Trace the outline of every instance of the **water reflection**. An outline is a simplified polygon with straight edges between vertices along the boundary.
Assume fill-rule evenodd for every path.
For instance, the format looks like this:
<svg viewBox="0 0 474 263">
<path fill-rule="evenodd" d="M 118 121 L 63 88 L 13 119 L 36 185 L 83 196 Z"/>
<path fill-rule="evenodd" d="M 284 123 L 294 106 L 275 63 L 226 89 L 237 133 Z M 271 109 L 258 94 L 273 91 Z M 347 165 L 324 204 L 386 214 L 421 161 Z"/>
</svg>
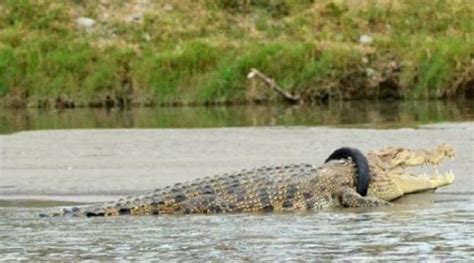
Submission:
<svg viewBox="0 0 474 263">
<path fill-rule="evenodd" d="M 43 111 L 34 109 L 26 110 L 4 110 L 0 112 L 0 133 L 8 133 L 26 130 L 49 129 L 92 128 L 184 128 L 207 127 L 273 126 L 275 125 L 290 126 L 298 125 L 311 126 L 325 125 L 330 126 L 347 126 L 381 128 L 412 127 L 422 124 L 439 122 L 474 121 L 474 100 L 458 100 L 454 101 L 386 101 L 382 102 L 370 101 L 333 102 L 328 105 L 318 105 L 293 107 L 279 106 L 248 106 L 214 107 L 140 108 L 123 111 L 119 110 L 91 109 L 57 110 Z"/>
</svg>

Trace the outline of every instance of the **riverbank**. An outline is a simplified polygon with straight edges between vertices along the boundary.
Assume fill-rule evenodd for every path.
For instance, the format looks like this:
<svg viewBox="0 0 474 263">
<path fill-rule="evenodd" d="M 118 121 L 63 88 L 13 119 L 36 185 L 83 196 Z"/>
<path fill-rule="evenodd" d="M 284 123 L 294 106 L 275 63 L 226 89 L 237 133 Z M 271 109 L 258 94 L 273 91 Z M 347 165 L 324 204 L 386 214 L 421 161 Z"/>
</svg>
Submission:
<svg viewBox="0 0 474 263">
<path fill-rule="evenodd" d="M 362 4 L 358 1 L 293 1 L 287 0 L 245 1 L 205 1 L 177 0 L 160 3 L 146 0 L 131 0 L 121 1 L 104 0 L 100 1 L 6 1 L 0 3 L 0 106 L 19 108 L 29 107 L 52 108 L 232 104 L 279 102 L 278 95 L 257 81 L 246 79 L 251 68 L 257 68 L 275 80 L 284 89 L 308 102 L 344 99 L 377 98 L 416 99 L 421 98 L 473 97 L 474 91 L 474 41 L 472 21 L 473 6 L 467 1 L 368 1 Z"/>
</svg>

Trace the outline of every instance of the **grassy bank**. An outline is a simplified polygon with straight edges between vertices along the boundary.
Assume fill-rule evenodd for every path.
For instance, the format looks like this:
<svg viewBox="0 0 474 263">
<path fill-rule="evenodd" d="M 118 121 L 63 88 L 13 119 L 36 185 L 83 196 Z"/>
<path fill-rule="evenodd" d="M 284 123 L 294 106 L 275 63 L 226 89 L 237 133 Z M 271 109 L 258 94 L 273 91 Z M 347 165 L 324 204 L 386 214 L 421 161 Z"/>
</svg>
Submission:
<svg viewBox="0 0 474 263">
<path fill-rule="evenodd" d="M 473 8 L 469 1 L 433 1 L 387 0 L 383 1 L 239 0 L 184 0 L 156 1 L 112 0 L 90 1 L 83 0 L 53 1 L 6 0 L 0 3 L 0 99 L 4 105 L 16 107 L 31 106 L 80 106 L 127 105 L 243 103 L 278 100 L 278 96 L 258 82 L 245 78 L 251 68 L 256 68 L 275 79 L 284 89 L 301 96 L 308 101 L 333 99 L 376 98 L 393 97 L 407 99 L 473 96 L 474 82 L 474 24 L 472 20 Z M 87 26 L 77 21 L 81 17 L 92 18 L 95 24 Z"/>
</svg>

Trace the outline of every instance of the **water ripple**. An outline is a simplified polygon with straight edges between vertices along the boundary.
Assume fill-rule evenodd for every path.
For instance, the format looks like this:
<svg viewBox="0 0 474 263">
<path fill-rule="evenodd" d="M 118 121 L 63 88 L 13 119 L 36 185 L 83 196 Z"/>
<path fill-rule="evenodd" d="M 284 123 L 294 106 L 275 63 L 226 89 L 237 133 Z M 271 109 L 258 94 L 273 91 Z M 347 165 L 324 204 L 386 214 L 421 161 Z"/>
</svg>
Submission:
<svg viewBox="0 0 474 263">
<path fill-rule="evenodd" d="M 39 209 L 12 208 L 0 208 L 0 259 L 5 260 L 57 260 L 64 261 L 81 259 L 88 260 L 142 260 L 219 261 L 229 260 L 238 261 L 280 261 L 315 260 L 322 261 L 331 260 L 342 261 L 350 259 L 358 261 L 377 260 L 416 260 L 433 261 L 456 260 L 471 260 L 474 256 L 473 242 L 474 208 L 470 205 L 474 199 L 471 195 L 468 202 L 434 203 L 424 206 L 397 205 L 392 207 L 372 210 L 340 210 L 290 214 L 253 214 L 197 216 L 130 217 L 110 218 L 55 218 L 41 219 L 37 217 Z"/>
</svg>

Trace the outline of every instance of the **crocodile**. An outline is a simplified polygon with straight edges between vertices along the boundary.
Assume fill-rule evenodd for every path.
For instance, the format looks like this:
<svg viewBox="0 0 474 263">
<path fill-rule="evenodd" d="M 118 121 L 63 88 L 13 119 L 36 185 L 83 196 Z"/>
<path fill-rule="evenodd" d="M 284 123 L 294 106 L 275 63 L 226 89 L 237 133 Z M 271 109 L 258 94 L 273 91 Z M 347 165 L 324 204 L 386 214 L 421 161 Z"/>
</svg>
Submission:
<svg viewBox="0 0 474 263">
<path fill-rule="evenodd" d="M 408 194 L 434 190 L 452 183 L 455 177 L 452 171 L 440 174 L 437 170 L 432 174 L 416 174 L 405 171 L 409 167 L 430 165 L 437 166 L 445 159 L 454 157 L 455 153 L 453 147 L 447 144 L 440 144 L 435 149 L 427 150 L 423 149 L 389 148 L 368 152 L 366 157 L 357 149 L 345 147 L 334 151 L 321 167 L 310 164 L 297 164 L 277 166 L 267 166 L 199 179 L 158 189 L 146 194 L 123 198 L 117 201 L 66 208 L 51 214 L 44 214 L 40 216 L 83 216 L 87 217 L 104 216 L 135 215 L 193 214 L 230 213 L 249 212 L 267 212 L 304 211 L 335 207 L 373 207 L 390 204 L 390 202 Z"/>
</svg>

